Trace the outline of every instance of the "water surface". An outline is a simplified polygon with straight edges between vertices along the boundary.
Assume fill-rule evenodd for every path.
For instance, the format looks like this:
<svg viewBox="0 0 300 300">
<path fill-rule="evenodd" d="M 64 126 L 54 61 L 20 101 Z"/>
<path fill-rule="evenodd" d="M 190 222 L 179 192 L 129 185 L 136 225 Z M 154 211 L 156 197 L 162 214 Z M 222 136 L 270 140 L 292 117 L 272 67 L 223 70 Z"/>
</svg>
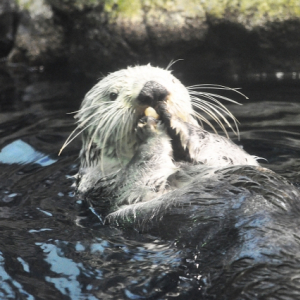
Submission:
<svg viewBox="0 0 300 300">
<path fill-rule="evenodd" d="M 161 240 L 157 237 L 103 225 L 98 217 L 79 199 L 75 197 L 72 176 L 77 173 L 80 141 L 76 140 L 64 150 L 61 156 L 57 155 L 61 146 L 74 127 L 74 119 L 68 112 L 77 111 L 84 94 L 94 82 L 84 81 L 80 78 L 36 73 L 15 74 L 13 70 L 0 72 L 0 171 L 0 299 L 7 299 L 199 299 L 203 287 L 210 278 L 202 278 L 201 271 L 197 269 L 197 250 L 182 246 L 177 247 L 176 243 Z M 284 176 L 297 185 L 300 183 L 300 85 L 296 84 L 275 82 L 271 84 L 245 84 L 243 91 L 250 99 L 235 96 L 244 106 L 227 105 L 240 122 L 240 141 L 231 136 L 250 153 L 265 158 L 261 163 Z"/>
</svg>

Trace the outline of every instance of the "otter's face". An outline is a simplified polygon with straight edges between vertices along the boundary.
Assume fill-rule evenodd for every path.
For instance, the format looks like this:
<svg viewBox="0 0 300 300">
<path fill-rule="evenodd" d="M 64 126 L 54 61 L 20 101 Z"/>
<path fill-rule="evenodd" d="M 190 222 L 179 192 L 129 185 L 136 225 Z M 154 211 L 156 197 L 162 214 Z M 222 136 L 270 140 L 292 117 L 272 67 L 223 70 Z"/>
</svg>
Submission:
<svg viewBox="0 0 300 300">
<path fill-rule="evenodd" d="M 83 146 L 81 157 L 83 160 L 83 164 L 88 166 L 97 163 L 106 157 L 111 159 L 115 158 L 125 163 L 132 158 L 137 146 L 137 141 L 135 131 L 136 125 L 139 119 L 145 115 L 145 110 L 149 107 L 156 109 L 160 102 L 164 102 L 167 109 L 170 114 L 179 118 L 186 122 L 195 122 L 192 116 L 193 111 L 189 94 L 186 88 L 169 71 L 147 65 L 134 67 L 122 70 L 112 73 L 96 84 L 86 96 L 79 112 L 76 116 L 78 119 L 79 127 L 83 132 Z"/>
<path fill-rule="evenodd" d="M 76 116 L 78 120 L 78 126 L 71 134 L 60 151 L 65 147 L 77 136 L 82 133 L 83 146 L 80 155 L 82 167 L 96 167 L 100 166 L 103 172 L 117 169 L 127 164 L 136 151 L 138 143 L 135 131 L 138 121 L 149 111 L 156 110 L 155 115 L 165 124 L 169 134 L 172 138 L 179 133 L 185 130 L 184 122 L 195 126 L 199 126 L 196 120 L 204 121 L 215 130 L 214 126 L 206 119 L 202 112 L 208 115 L 227 133 L 223 123 L 232 128 L 225 115 L 230 117 L 236 125 L 236 120 L 230 112 L 219 100 L 226 100 L 237 103 L 231 99 L 204 91 L 208 89 L 214 89 L 233 90 L 223 86 L 206 84 L 192 86 L 187 89 L 172 75 L 170 71 L 146 65 L 127 68 L 110 74 L 93 87 L 85 96 L 81 108 Z M 193 107 L 201 111 L 201 113 L 194 111 Z"/>
<path fill-rule="evenodd" d="M 82 105 L 89 105 L 96 102 L 107 102 L 112 101 L 118 103 L 127 110 L 132 110 L 137 118 L 142 117 L 146 108 L 150 106 L 155 109 L 159 101 L 163 101 L 166 103 L 172 114 L 180 115 L 184 119 L 188 119 L 193 112 L 189 94 L 187 90 L 178 79 L 173 76 L 170 71 L 157 68 L 148 65 L 146 66 L 139 66 L 118 71 L 110 74 L 98 83 L 87 96 L 85 101 L 91 103 L 85 103 Z M 102 90 L 100 97 L 96 97 L 95 93 L 100 91 Z"/>
</svg>

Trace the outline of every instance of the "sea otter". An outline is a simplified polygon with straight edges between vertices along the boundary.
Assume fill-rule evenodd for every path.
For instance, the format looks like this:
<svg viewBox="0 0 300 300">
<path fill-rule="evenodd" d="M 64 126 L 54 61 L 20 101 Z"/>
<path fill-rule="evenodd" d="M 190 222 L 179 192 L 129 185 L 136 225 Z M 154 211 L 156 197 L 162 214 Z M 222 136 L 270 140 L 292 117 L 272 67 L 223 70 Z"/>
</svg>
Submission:
<svg viewBox="0 0 300 300">
<path fill-rule="evenodd" d="M 202 282 L 201 298 L 209 299 L 300 299 L 300 191 L 282 177 L 259 165 L 255 156 L 251 156 L 227 138 L 204 130 L 201 121 L 211 123 L 201 114 L 201 110 L 212 118 L 225 130 L 223 123 L 229 124 L 224 115 L 234 118 L 218 100 L 218 96 L 196 90 L 202 87 L 197 85 L 187 90 L 169 71 L 147 65 L 132 67 L 112 73 L 103 79 L 88 92 L 76 117 L 79 124 L 77 129 L 82 135 L 81 165 L 78 177 L 77 193 L 99 209 L 107 224 L 134 228 L 142 232 L 149 232 L 187 247 L 199 254 L 195 264 L 202 277 L 210 279 Z M 65 146 L 72 140 L 75 130 Z"/>
<path fill-rule="evenodd" d="M 130 68 L 114 72 L 103 79 L 91 89 L 84 99 L 81 108 L 76 116 L 79 124 L 77 128 L 82 135 L 83 146 L 80 153 L 81 165 L 81 179 L 78 190 L 84 192 L 90 189 L 100 177 L 109 175 L 126 166 L 133 157 L 139 146 L 139 138 L 135 131 L 139 121 L 145 114 L 147 108 L 152 107 L 157 110 L 161 121 L 165 126 L 171 138 L 173 150 L 173 158 L 177 161 L 187 161 L 214 167 L 221 167 L 233 165 L 251 165 L 258 166 L 256 158 L 248 154 L 229 140 L 216 134 L 207 132 L 198 124 L 197 120 L 206 122 L 214 129 L 212 125 L 202 114 L 195 111 L 193 106 L 208 114 L 226 131 L 222 121 L 231 126 L 225 117 L 227 114 L 236 123 L 234 116 L 217 99 L 223 97 L 203 92 L 197 92 L 198 85 L 187 89 L 169 71 L 147 65 Z M 67 145 L 72 139 L 71 135 L 63 147 Z M 199 87 L 205 89 L 205 85 Z"/>
</svg>

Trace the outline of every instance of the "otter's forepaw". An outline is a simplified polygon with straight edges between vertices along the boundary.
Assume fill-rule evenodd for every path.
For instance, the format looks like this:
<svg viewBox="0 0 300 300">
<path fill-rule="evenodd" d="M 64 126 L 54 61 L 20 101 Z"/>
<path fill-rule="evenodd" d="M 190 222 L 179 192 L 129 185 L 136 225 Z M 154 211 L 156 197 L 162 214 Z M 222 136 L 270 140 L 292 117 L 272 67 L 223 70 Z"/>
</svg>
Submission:
<svg viewBox="0 0 300 300">
<path fill-rule="evenodd" d="M 171 120 L 172 116 L 170 112 L 168 110 L 167 106 L 165 102 L 161 101 L 162 102 L 159 102 L 156 108 L 159 115 L 160 115 L 161 119 L 166 126 L 169 127 L 170 127 Z"/>
<path fill-rule="evenodd" d="M 191 161 L 190 154 L 190 143 L 192 140 L 192 136 L 190 130 L 190 128 L 192 125 L 186 122 L 181 118 L 176 115 L 172 115 L 168 109 L 166 102 L 160 102 L 156 108 L 159 115 L 162 121 L 166 125 L 168 135 L 171 137 L 172 141 L 173 155 L 176 160 Z"/>
<path fill-rule="evenodd" d="M 147 138 L 156 136 L 158 134 L 163 131 L 164 131 L 164 127 L 160 121 L 152 117 L 146 116 L 144 116 L 144 117 L 140 119 L 137 125 L 136 132 L 137 136 L 141 141 L 145 141 Z"/>
</svg>

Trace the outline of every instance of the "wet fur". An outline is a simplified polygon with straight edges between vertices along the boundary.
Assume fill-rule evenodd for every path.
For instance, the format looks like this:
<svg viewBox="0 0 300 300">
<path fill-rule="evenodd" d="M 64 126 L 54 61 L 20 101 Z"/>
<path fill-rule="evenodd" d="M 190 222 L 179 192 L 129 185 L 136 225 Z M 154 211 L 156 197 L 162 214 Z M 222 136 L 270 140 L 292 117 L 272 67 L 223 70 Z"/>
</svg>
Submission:
<svg viewBox="0 0 300 300">
<path fill-rule="evenodd" d="M 135 131 L 138 122 L 144 116 L 144 112 L 147 107 L 152 106 L 156 109 L 172 140 L 173 158 L 177 161 L 188 161 L 217 167 L 243 164 L 248 165 L 258 165 L 255 157 L 248 154 L 229 140 L 216 134 L 207 131 L 196 121 L 208 123 L 215 130 L 214 126 L 200 113 L 195 111 L 193 107 L 200 108 L 212 118 L 227 133 L 223 123 L 231 126 L 229 122 L 224 116 L 228 115 L 236 125 L 235 117 L 219 102 L 218 98 L 234 102 L 228 98 L 204 92 L 208 85 L 186 88 L 169 71 L 147 65 L 134 67 L 115 72 L 109 75 L 96 84 L 86 96 L 79 111 L 76 116 L 78 120 L 78 126 L 67 140 L 62 149 L 70 143 L 78 134 L 82 135 L 83 146 L 80 154 L 81 164 L 78 191 L 83 194 L 93 187 L 99 178 L 113 174 L 127 165 L 135 154 L 138 147 L 138 138 Z M 158 98 L 155 103 L 147 102 L 148 93 L 154 92 Z M 225 87 L 215 86 L 218 90 Z M 151 177 L 150 173 L 146 175 Z"/>
<path fill-rule="evenodd" d="M 86 198 L 94 204 L 104 196 L 110 199 L 122 198 L 121 206 L 114 206 L 106 215 L 106 223 L 125 228 L 132 227 L 141 232 L 159 236 L 167 240 L 176 241 L 177 248 L 182 249 L 184 258 L 193 262 L 190 272 L 198 275 L 200 288 L 196 297 L 200 299 L 300 299 L 300 236 L 298 230 L 300 226 L 300 213 L 299 190 L 282 177 L 267 169 L 257 166 L 235 166 L 219 168 L 185 162 L 173 164 L 170 148 L 171 141 L 164 132 L 165 128 L 161 127 L 162 132 L 153 130 L 154 135 L 149 135 L 140 145 L 132 160 L 120 174 L 110 181 L 111 185 L 105 188 L 107 194 L 103 193 L 103 182 L 93 189 L 94 194 Z M 142 182 L 138 180 L 144 171 L 147 175 L 155 173 L 159 180 L 153 176 L 153 181 Z M 129 195 L 122 193 L 128 191 L 128 183 L 132 189 Z M 132 197 L 129 202 L 125 200 L 127 196 Z M 165 170 L 173 173 L 169 176 Z M 153 119 L 147 121 L 153 124 Z M 155 189 L 158 182 L 159 189 Z"/>
<path fill-rule="evenodd" d="M 80 155 L 82 163 L 78 186 L 78 191 L 86 200 L 99 209 L 107 224 L 125 227 L 133 227 L 141 232 L 149 232 L 171 241 L 176 241 L 177 247 L 189 250 L 194 266 L 194 272 L 201 275 L 198 299 L 300 299 L 300 200 L 299 190 L 282 177 L 269 170 L 259 166 L 255 157 L 250 156 L 226 138 L 205 131 L 195 120 L 196 115 L 191 108 L 191 99 L 185 88 L 176 82 L 180 89 L 176 91 L 180 96 L 185 95 L 186 104 L 176 109 L 183 97 L 161 101 L 155 104 L 160 120 L 143 116 L 143 109 L 136 100 L 147 81 L 147 72 L 154 73 L 155 81 L 166 83 L 149 65 L 144 68 L 145 81 L 138 79 L 139 85 L 126 86 L 129 95 L 125 102 L 114 104 L 108 103 L 109 87 L 116 87 L 115 80 L 120 79 L 120 73 L 102 81 L 88 93 L 78 114 L 80 130 L 83 129 L 83 147 Z M 109 120 L 110 109 L 122 108 L 127 103 L 126 112 L 132 114 L 123 118 L 120 114 L 116 114 L 123 128 L 116 127 L 117 120 Z M 139 68 L 131 68 L 129 77 L 137 75 L 143 77 Z M 169 76 L 167 71 L 159 69 L 159 74 Z M 123 132 L 122 142 L 116 138 L 121 136 Z M 101 123 L 104 128 L 97 125 Z"/>
</svg>

